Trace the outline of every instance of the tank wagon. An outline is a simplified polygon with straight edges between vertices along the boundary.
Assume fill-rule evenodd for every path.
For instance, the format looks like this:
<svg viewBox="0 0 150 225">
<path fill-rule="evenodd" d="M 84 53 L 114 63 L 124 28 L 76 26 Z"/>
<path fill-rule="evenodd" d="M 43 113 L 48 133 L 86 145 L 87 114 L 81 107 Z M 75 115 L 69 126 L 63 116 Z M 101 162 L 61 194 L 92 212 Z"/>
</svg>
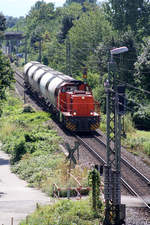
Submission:
<svg viewBox="0 0 150 225">
<path fill-rule="evenodd" d="M 57 115 L 59 121 L 68 129 L 72 131 L 93 131 L 99 127 L 100 120 L 100 116 L 98 110 L 96 110 L 97 104 L 94 99 L 90 88 L 87 84 L 82 81 L 74 79 L 71 77 L 60 72 L 56 71 L 51 68 L 40 63 L 39 62 L 31 61 L 24 66 L 24 71 L 25 85 L 29 88 L 41 98 L 48 104 L 52 107 L 54 115 Z"/>
</svg>

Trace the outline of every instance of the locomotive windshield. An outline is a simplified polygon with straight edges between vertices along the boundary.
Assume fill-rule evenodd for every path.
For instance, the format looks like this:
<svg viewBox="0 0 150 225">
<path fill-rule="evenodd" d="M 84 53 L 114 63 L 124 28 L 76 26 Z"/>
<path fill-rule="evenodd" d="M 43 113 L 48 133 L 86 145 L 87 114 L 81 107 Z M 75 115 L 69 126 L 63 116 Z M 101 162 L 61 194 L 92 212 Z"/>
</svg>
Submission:
<svg viewBox="0 0 150 225">
<path fill-rule="evenodd" d="M 83 84 L 77 85 L 70 85 L 68 84 L 64 86 L 61 88 L 61 91 L 62 93 L 69 92 L 82 91 L 91 92 L 91 90 L 88 85 Z"/>
<path fill-rule="evenodd" d="M 65 86 L 61 89 L 61 92 L 68 92 L 72 91 L 79 90 L 77 86 L 69 85 Z"/>
</svg>

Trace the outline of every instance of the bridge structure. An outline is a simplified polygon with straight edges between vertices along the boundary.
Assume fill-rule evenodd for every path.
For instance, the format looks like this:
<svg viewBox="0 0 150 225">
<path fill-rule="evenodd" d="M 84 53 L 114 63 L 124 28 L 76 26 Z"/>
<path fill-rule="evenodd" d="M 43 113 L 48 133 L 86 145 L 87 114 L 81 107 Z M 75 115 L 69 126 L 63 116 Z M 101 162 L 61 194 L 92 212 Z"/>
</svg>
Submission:
<svg viewBox="0 0 150 225">
<path fill-rule="evenodd" d="M 8 31 L 10 32 L 5 32 L 4 34 L 3 45 L 2 49 L 3 49 L 4 54 L 6 54 L 10 56 L 10 60 L 12 57 L 12 53 L 16 54 L 17 58 L 19 57 L 23 57 L 24 55 L 25 59 L 25 63 L 27 59 L 26 44 L 26 37 L 23 32 L 19 31 Z M 23 53 L 18 53 L 18 48 L 24 38 L 25 42 L 24 40 L 22 44 L 25 46 L 25 52 Z"/>
<path fill-rule="evenodd" d="M 10 31 L 12 32 L 5 32 L 4 34 L 5 40 L 21 40 L 25 38 L 24 33 L 22 32 L 16 32 Z"/>
<path fill-rule="evenodd" d="M 11 32 L 6 32 L 4 33 L 4 37 L 3 41 L 5 41 L 5 44 L 3 46 L 3 51 L 4 53 L 9 55 L 10 54 L 11 54 L 14 48 L 16 48 L 16 52 L 17 54 L 17 50 L 21 40 L 25 39 L 25 36 L 23 32 L 13 31 L 9 31 Z"/>
</svg>

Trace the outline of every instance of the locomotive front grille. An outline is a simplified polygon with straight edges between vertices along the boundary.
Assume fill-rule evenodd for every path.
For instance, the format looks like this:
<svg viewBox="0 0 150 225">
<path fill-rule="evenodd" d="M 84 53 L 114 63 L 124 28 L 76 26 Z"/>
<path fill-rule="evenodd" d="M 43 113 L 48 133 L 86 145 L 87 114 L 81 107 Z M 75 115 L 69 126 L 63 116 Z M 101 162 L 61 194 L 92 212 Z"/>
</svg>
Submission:
<svg viewBox="0 0 150 225">
<path fill-rule="evenodd" d="M 77 129 L 80 131 L 88 131 L 89 129 L 89 120 L 88 122 L 87 118 L 81 118 L 81 116 L 78 122 Z"/>
</svg>

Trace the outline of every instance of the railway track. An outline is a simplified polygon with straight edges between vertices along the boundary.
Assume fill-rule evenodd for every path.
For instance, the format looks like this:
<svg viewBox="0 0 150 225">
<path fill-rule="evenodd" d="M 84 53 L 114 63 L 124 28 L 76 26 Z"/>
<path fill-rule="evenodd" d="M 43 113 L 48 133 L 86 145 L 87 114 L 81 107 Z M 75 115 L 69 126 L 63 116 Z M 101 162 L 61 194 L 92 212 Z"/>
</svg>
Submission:
<svg viewBox="0 0 150 225">
<path fill-rule="evenodd" d="M 142 200 L 146 207 L 150 209 L 150 207 L 147 203 L 147 197 L 150 196 L 150 180 L 146 177 L 138 170 L 133 166 L 126 160 L 122 157 L 121 158 L 121 172 L 122 176 L 121 177 L 121 181 L 122 185 L 126 188 L 131 195 L 136 196 Z M 87 137 L 80 137 L 77 135 L 75 135 L 77 139 L 102 165 L 106 165 L 106 143 L 102 140 L 98 134 Z M 98 144 L 95 143 L 97 142 Z"/>
<path fill-rule="evenodd" d="M 150 180 L 147 178 L 134 167 L 126 160 L 122 157 L 121 160 L 121 170 L 122 176 L 121 181 L 123 186 L 127 189 L 130 194 L 139 197 L 144 203 L 146 207 L 150 209 L 150 207 L 147 203 L 145 197 L 150 196 Z M 106 163 L 106 142 L 104 136 L 101 135 L 97 133 L 93 134 L 95 135 L 91 135 L 84 137 L 85 136 L 80 137 L 76 134 L 75 137 L 90 153 L 95 158 L 101 163 L 99 164 L 105 165 Z M 18 70 L 15 74 L 15 78 L 18 86 L 19 85 L 20 85 L 23 93 L 25 93 L 24 90 L 24 80 L 23 76 Z"/>
<path fill-rule="evenodd" d="M 15 71 L 15 79 L 18 84 L 23 88 L 24 88 L 24 79 L 23 74 L 19 73 L 21 72 Z"/>
</svg>

